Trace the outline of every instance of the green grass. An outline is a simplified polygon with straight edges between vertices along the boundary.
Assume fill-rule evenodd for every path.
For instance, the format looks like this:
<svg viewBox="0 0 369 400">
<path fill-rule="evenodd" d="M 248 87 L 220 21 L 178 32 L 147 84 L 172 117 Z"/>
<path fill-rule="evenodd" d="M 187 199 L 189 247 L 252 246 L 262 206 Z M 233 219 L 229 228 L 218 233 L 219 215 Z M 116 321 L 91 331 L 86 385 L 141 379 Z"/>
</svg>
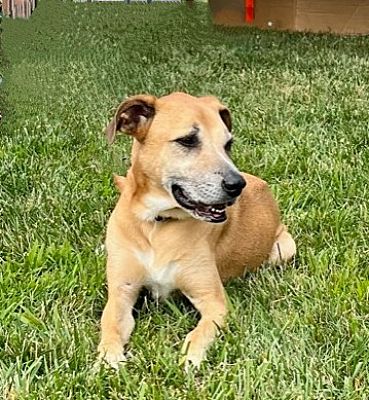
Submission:
<svg viewBox="0 0 369 400">
<path fill-rule="evenodd" d="M 219 29 L 211 25 L 205 4 L 190 10 L 179 4 L 136 5 L 41 1 L 30 21 L 3 20 L 2 48 L 6 63 L 0 63 L 5 80 L 6 112 L 1 127 L 0 169 L 0 387 L 0 397 L 12 399 L 328 399 L 369 399 L 369 275 L 368 271 L 369 83 L 369 37 L 343 38 L 325 35 L 294 34 L 248 29 Z M 182 298 L 172 298 L 161 306 L 143 298 L 136 308 L 136 327 L 130 345 L 131 358 L 118 373 L 105 369 L 94 370 L 101 312 L 106 301 L 105 256 L 102 247 L 106 222 L 118 196 L 112 182 L 112 172 L 124 173 L 128 165 L 130 142 L 122 138 L 110 149 L 101 133 L 117 103 L 128 95 L 145 92 L 159 96 L 175 90 L 219 96 L 232 112 L 236 140 L 234 158 L 239 168 L 267 179 L 279 201 L 284 218 L 299 245 L 298 263 L 279 269 L 265 268 L 243 280 L 236 280 L 226 285 L 231 309 L 227 325 L 198 373 L 186 375 L 179 363 L 179 351 L 186 333 L 195 326 L 197 314 Z"/>
</svg>

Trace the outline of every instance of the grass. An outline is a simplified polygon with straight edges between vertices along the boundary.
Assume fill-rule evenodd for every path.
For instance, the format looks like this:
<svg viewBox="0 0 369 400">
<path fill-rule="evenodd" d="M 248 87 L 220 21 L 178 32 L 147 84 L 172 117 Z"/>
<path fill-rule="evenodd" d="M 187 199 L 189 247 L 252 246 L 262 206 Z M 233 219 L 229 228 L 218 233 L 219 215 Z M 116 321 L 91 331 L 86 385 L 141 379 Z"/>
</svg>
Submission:
<svg viewBox="0 0 369 400">
<path fill-rule="evenodd" d="M 328 35 L 293 34 L 249 29 L 222 29 L 211 26 L 206 6 L 199 4 L 192 10 L 180 4 L 134 5 L 60 2 L 50 0 L 41 2 L 30 20 L 3 20 L 1 73 L 5 76 L 6 108 L 1 128 L 0 167 L 0 305 L 0 394 L 6 399 L 369 399 L 369 275 L 368 271 L 369 81 L 369 37 L 342 38 Z M 106 298 L 103 245 L 105 224 L 118 196 L 112 182 L 112 172 L 125 173 L 128 164 L 130 140 L 122 138 L 110 149 L 101 133 L 116 104 L 128 95 L 145 92 L 161 95 L 176 90 L 219 96 L 232 111 L 236 141 L 233 159 L 240 168 L 267 179 L 279 201 L 284 218 L 299 245 L 298 263 L 279 269 L 267 267 L 243 280 L 239 279 L 226 284 L 231 310 L 228 324 L 198 373 L 186 375 L 179 363 L 179 350 L 186 333 L 196 324 L 197 314 L 179 297 L 158 306 L 144 296 L 136 308 L 137 325 L 130 344 L 131 359 L 118 373 L 105 369 L 93 370 L 99 336 L 99 321 Z"/>
</svg>

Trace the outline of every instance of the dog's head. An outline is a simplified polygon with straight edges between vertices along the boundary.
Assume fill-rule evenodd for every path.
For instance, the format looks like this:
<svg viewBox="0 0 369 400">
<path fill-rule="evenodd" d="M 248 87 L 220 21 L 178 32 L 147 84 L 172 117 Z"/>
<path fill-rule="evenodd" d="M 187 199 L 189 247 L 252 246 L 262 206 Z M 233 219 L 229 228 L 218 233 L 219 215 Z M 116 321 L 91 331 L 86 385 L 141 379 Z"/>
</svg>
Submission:
<svg viewBox="0 0 369 400">
<path fill-rule="evenodd" d="M 230 112 L 214 97 L 195 97 L 182 93 L 175 93 L 159 98 L 148 95 L 140 95 L 132 97 L 121 103 L 106 130 L 107 137 L 110 144 L 114 141 L 117 131 L 122 131 L 136 139 L 134 165 L 153 186 L 164 188 L 167 197 L 173 202 L 172 208 L 179 207 L 195 218 L 210 222 L 222 222 L 226 220 L 226 207 L 232 205 L 245 187 L 246 182 L 231 160 L 230 155 L 232 141 Z"/>
</svg>

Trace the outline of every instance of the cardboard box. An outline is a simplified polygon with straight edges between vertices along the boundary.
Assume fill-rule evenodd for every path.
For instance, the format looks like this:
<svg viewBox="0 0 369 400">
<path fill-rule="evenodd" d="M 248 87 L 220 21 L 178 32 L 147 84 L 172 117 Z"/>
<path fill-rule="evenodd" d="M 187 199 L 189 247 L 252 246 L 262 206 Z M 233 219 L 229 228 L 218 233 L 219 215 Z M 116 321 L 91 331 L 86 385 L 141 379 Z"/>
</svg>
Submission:
<svg viewBox="0 0 369 400">
<path fill-rule="evenodd" d="M 255 26 L 264 29 L 293 30 L 296 31 L 329 32 L 339 34 L 369 34 L 369 0 L 209 0 L 210 9 L 213 17 L 213 21 L 217 24 L 232 26 L 242 26 L 246 25 Z"/>
</svg>

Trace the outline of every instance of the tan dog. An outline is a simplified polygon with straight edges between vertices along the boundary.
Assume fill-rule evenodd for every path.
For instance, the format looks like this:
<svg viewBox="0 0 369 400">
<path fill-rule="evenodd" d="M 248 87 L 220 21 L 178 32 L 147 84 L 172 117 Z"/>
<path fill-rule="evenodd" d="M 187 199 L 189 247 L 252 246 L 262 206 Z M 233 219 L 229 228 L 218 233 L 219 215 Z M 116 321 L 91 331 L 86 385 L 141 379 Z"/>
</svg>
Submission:
<svg viewBox="0 0 369 400">
<path fill-rule="evenodd" d="M 246 270 L 254 270 L 266 261 L 277 263 L 290 259 L 296 252 L 294 240 L 280 222 L 278 207 L 266 183 L 257 177 L 239 172 L 229 157 L 232 142 L 230 113 L 215 97 L 194 97 L 180 92 L 159 98 L 148 95 L 135 96 L 120 104 L 106 131 L 109 142 L 113 143 L 117 130 L 134 137 L 131 166 L 126 177 L 116 177 L 116 183 L 122 193 L 108 223 L 106 245 L 108 255 L 107 272 L 109 298 L 102 317 L 102 335 L 99 347 L 100 357 L 115 367 L 125 359 L 124 350 L 134 326 L 132 310 L 142 286 L 150 287 L 155 297 L 166 297 L 173 289 L 179 289 L 192 303 L 202 316 L 196 328 L 187 335 L 183 348 L 186 353 L 186 367 L 190 362 L 197 366 L 204 359 L 206 350 L 215 337 L 218 329 L 224 324 L 227 308 L 222 281 L 243 275 Z"/>
</svg>

